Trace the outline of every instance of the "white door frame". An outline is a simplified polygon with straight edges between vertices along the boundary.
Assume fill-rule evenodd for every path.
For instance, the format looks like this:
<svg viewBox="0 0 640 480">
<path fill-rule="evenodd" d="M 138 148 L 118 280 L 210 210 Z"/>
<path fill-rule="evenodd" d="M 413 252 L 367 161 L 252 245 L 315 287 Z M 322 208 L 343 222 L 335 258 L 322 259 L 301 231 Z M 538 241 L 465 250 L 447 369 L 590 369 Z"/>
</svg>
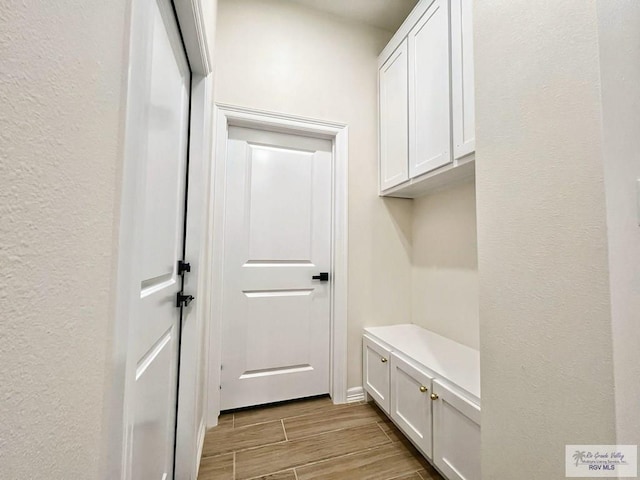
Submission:
<svg viewBox="0 0 640 480">
<path fill-rule="evenodd" d="M 207 37 L 214 34 L 215 18 L 206 18 L 201 0 L 172 0 L 191 70 L 191 92 L 189 158 L 189 208 L 187 224 L 187 256 L 196 268 L 187 288 L 197 299 L 189 315 L 185 315 L 198 331 L 182 337 L 180 376 L 187 379 L 194 362 L 204 362 L 208 367 L 206 342 L 201 349 L 195 342 L 200 335 L 208 336 L 208 326 L 210 263 L 209 231 L 211 227 L 210 178 L 213 130 L 212 120 L 213 78 L 213 52 L 209 49 Z M 133 216 L 136 187 L 137 169 L 136 137 L 139 133 L 137 112 L 131 111 L 131 66 L 146 54 L 137 38 L 136 28 L 143 13 L 140 0 L 133 0 L 128 18 L 128 51 L 122 60 L 128 64 L 122 118 L 124 140 L 118 240 L 115 316 L 111 333 L 111 345 L 106 383 L 105 414 L 103 421 L 106 448 L 102 478 L 128 480 L 131 476 L 131 431 L 127 430 L 129 414 L 127 408 L 135 378 L 135 360 L 129 354 L 129 341 L 132 307 L 136 290 L 131 272 L 131 266 L 136 256 L 133 241 L 136 224 Z M 184 381 L 180 383 L 177 420 L 176 478 L 195 480 L 204 437 L 208 387 L 199 392 L 197 386 Z M 201 421 L 195 418 L 195 408 L 199 395 L 204 408 Z M 205 372 L 205 383 L 209 375 Z"/>
<path fill-rule="evenodd" d="M 331 297 L 331 311 L 330 393 L 334 403 L 346 403 L 347 399 L 347 265 L 348 229 L 347 218 L 348 196 L 348 126 L 343 124 L 222 104 L 215 104 L 216 140 L 213 178 L 214 190 L 213 226 L 212 304 L 211 309 L 208 427 L 216 426 L 220 410 L 220 382 L 224 246 L 225 187 L 228 132 L 228 126 L 242 126 L 286 133 L 291 133 L 333 140 L 332 169 L 332 198 Z"/>
</svg>

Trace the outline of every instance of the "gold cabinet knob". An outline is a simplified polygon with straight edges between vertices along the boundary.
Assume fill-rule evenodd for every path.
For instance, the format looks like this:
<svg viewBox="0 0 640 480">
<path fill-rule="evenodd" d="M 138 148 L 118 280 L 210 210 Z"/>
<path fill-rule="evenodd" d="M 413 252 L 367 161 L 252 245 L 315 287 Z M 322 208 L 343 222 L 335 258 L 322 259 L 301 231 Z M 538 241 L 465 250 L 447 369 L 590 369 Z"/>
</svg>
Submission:
<svg viewBox="0 0 640 480">
<path fill-rule="evenodd" d="M 420 386 L 420 392 L 425 393 L 427 391 L 427 387 L 425 386 Z"/>
<path fill-rule="evenodd" d="M 436 400 L 440 397 L 435 393 L 431 393 L 430 397 L 432 400 Z"/>
<path fill-rule="evenodd" d="M 382 363 L 386 363 L 388 360 L 387 358 L 383 357 L 382 356 L 381 361 Z"/>
</svg>

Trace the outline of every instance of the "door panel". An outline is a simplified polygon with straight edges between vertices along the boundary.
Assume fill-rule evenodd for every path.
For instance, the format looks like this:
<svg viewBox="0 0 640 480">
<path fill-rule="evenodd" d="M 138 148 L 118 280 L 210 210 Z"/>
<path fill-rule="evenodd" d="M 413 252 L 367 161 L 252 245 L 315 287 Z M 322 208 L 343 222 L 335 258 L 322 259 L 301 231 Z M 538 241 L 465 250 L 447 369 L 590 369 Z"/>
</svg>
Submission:
<svg viewBox="0 0 640 480">
<path fill-rule="evenodd" d="M 310 191 L 312 191 L 312 152 L 278 149 L 257 145 L 250 145 L 248 173 L 250 177 L 250 185 L 248 190 L 250 197 L 248 212 L 250 216 L 248 224 L 249 232 L 249 262 L 305 261 L 311 254 L 311 230 L 308 225 L 312 209 Z M 281 228 L 273 229 L 274 223 Z"/>
<path fill-rule="evenodd" d="M 141 480 L 170 479 L 173 474 L 180 318 L 180 309 L 175 307 L 176 295 L 181 286 L 181 279 L 176 270 L 177 263 L 182 257 L 184 226 L 185 186 L 187 159 L 190 72 L 171 3 L 167 0 L 146 0 L 143 4 L 148 28 L 138 30 L 134 41 L 143 42 L 146 53 L 144 62 L 132 64 L 131 102 L 144 112 L 142 124 L 137 126 L 136 140 L 140 142 L 137 173 L 135 217 L 136 222 L 134 278 L 138 289 L 132 316 L 130 354 L 136 360 L 134 390 L 128 394 L 129 427 L 132 436 L 131 467 L 132 478 Z"/>
<path fill-rule="evenodd" d="M 380 189 L 384 190 L 395 186 L 409 179 L 408 162 L 408 64 L 407 41 L 405 40 L 379 70 L 380 132 Z"/>
<path fill-rule="evenodd" d="M 480 408 L 438 381 L 433 381 L 433 391 L 439 398 L 433 402 L 434 434 L 434 464 L 451 480 L 481 480 L 480 463 L 481 446 L 480 429 Z"/>
<path fill-rule="evenodd" d="M 402 430 L 428 458 L 432 458 L 432 419 L 430 394 L 432 377 L 405 361 L 392 352 L 391 357 L 391 417 Z"/>
<path fill-rule="evenodd" d="M 246 299 L 247 324 L 246 345 L 247 358 L 246 363 L 246 370 L 240 378 L 247 378 L 253 375 L 263 374 L 268 371 L 274 372 L 294 368 L 310 368 L 310 358 L 305 339 L 309 338 L 312 309 L 311 297 L 313 289 L 298 290 L 259 291 L 243 292 Z M 287 335 L 271 335 L 275 332 L 287 332 Z M 303 340 L 302 342 L 292 341 L 292 339 Z"/>
<path fill-rule="evenodd" d="M 189 74 L 177 31 L 171 32 L 166 28 L 164 22 L 172 22 L 169 12 L 164 12 L 165 20 L 158 11 L 154 17 L 153 34 L 152 69 L 148 107 L 148 130 L 145 199 L 145 217 L 142 223 L 144 249 L 141 253 L 143 262 L 142 276 L 145 281 L 157 284 L 171 276 L 175 267 L 174 259 L 181 253 L 183 229 L 182 220 L 184 205 L 185 156 L 187 141 L 187 132 L 183 127 L 188 123 L 188 84 Z"/>
<path fill-rule="evenodd" d="M 232 126 L 229 130 L 225 208 L 222 381 L 221 390 L 221 409 L 229 409 L 327 393 L 329 389 L 329 365 L 330 301 L 328 284 L 310 279 L 321 271 L 329 271 L 330 263 L 332 145 L 330 141 Z"/>
<path fill-rule="evenodd" d="M 434 0 L 432 4 L 408 35 L 410 60 L 409 65 L 409 96 L 412 100 L 409 105 L 409 137 L 410 141 L 409 162 L 409 173 L 412 178 L 452 162 L 450 128 L 450 73 L 449 50 L 449 9 L 447 0 Z"/>
<path fill-rule="evenodd" d="M 161 338 L 159 343 L 153 347 L 146 357 L 141 359 L 136 370 L 136 385 L 134 438 L 133 451 L 133 478 L 138 479 L 148 478 L 153 479 L 163 479 L 165 474 L 170 478 L 171 463 L 167 463 L 167 456 L 174 454 L 170 450 L 173 445 L 172 440 L 169 447 L 167 434 L 173 432 L 172 416 L 167 414 L 167 405 L 175 404 L 175 364 L 176 328 L 172 327 Z"/>
</svg>

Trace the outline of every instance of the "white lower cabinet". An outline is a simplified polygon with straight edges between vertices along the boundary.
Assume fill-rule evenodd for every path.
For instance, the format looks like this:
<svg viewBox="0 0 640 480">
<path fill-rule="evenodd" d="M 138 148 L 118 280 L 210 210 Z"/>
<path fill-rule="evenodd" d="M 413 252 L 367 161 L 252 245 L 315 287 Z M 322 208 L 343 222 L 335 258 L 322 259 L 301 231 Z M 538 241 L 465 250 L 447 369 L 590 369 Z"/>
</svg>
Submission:
<svg viewBox="0 0 640 480">
<path fill-rule="evenodd" d="M 390 410 L 389 394 L 390 390 L 390 372 L 389 361 L 390 351 L 370 338 L 363 337 L 363 378 L 364 388 L 377 404 L 388 414 Z"/>
<path fill-rule="evenodd" d="M 480 398 L 479 355 L 477 351 L 415 325 L 394 325 L 396 326 L 366 328 L 363 338 L 363 386 L 368 395 L 388 414 L 390 418 L 432 464 L 449 480 L 480 480 L 480 440 Z"/>
<path fill-rule="evenodd" d="M 480 470 L 480 407 L 459 395 L 451 389 L 436 380 L 432 382 L 434 395 L 433 408 L 433 459 L 436 466 L 450 480 L 477 480 L 481 479 Z"/>
<path fill-rule="evenodd" d="M 430 397 L 432 378 L 427 374 L 396 355 L 391 353 L 391 417 L 406 436 L 410 438 L 419 450 L 428 458 L 432 459 L 432 409 Z"/>
</svg>

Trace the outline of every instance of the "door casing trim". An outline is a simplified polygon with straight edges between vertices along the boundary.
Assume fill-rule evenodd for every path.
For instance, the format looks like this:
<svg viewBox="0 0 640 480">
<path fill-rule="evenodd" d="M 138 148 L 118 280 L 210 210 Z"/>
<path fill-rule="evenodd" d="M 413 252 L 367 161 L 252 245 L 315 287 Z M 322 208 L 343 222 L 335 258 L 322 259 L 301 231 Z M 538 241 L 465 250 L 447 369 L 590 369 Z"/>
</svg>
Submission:
<svg viewBox="0 0 640 480">
<path fill-rule="evenodd" d="M 334 403 L 347 403 L 347 303 L 348 267 L 348 126 L 344 124 L 218 103 L 213 107 L 216 126 L 215 153 L 212 184 L 213 188 L 213 239 L 211 280 L 212 289 L 209 358 L 208 428 L 217 425 L 220 408 L 220 390 L 222 307 L 224 259 L 224 229 L 226 158 L 229 126 L 249 127 L 284 133 L 291 133 L 332 140 L 333 145 L 332 166 L 332 198 L 331 269 L 332 275 L 330 316 L 331 320 L 330 375 L 330 394 Z"/>
</svg>

